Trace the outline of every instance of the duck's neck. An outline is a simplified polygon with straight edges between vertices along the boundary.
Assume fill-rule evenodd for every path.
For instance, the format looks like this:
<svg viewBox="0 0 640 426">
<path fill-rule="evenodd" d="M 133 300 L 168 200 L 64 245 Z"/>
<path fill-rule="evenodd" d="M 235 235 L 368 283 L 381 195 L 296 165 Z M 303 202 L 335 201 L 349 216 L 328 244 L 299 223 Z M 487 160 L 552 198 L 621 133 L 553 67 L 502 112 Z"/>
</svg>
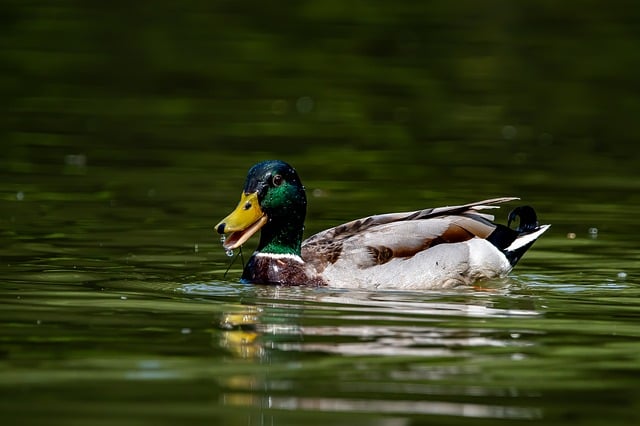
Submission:
<svg viewBox="0 0 640 426">
<path fill-rule="evenodd" d="M 304 224 L 304 212 L 300 216 L 298 213 L 288 217 L 284 220 L 273 219 L 261 229 L 260 241 L 256 251 L 261 253 L 276 254 L 290 254 L 300 256 Z"/>
</svg>

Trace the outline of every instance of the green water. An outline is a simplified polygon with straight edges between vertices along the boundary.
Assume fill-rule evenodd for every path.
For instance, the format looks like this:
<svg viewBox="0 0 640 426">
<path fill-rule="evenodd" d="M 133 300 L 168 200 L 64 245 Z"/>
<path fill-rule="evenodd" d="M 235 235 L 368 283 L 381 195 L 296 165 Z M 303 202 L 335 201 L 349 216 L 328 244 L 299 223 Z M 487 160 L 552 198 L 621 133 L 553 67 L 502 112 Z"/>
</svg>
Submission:
<svg viewBox="0 0 640 426">
<path fill-rule="evenodd" d="M 0 416 L 3 425 L 57 424 L 64 425 L 355 425 L 636 424 L 640 407 L 640 253 L 637 225 L 640 214 L 638 64 L 637 7 L 602 7 L 594 1 L 579 11 L 547 2 L 445 2 L 370 4 L 310 1 L 264 8 L 264 4 L 191 1 L 179 8 L 167 2 L 110 3 L 100 6 L 76 2 L 9 2 L 3 15 L 0 139 Z M 240 285 L 240 259 L 231 266 L 212 227 L 237 204 L 247 169 L 258 160 L 277 157 L 295 165 L 310 195 L 306 235 L 361 216 L 473 201 L 498 196 L 519 196 L 537 209 L 541 222 L 553 224 L 506 280 L 484 283 L 482 288 L 440 292 L 372 292 Z M 510 205 L 495 214 L 504 224 Z"/>
</svg>

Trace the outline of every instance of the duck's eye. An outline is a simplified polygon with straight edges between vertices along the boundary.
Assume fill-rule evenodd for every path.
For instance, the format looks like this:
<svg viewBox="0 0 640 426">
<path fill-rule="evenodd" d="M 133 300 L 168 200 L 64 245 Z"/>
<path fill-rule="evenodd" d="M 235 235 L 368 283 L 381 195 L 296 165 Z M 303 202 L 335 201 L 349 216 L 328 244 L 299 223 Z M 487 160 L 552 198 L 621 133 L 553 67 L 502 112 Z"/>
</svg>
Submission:
<svg viewBox="0 0 640 426">
<path fill-rule="evenodd" d="M 283 182 L 283 178 L 281 175 L 277 174 L 272 177 L 272 182 L 274 187 L 280 186 Z"/>
</svg>

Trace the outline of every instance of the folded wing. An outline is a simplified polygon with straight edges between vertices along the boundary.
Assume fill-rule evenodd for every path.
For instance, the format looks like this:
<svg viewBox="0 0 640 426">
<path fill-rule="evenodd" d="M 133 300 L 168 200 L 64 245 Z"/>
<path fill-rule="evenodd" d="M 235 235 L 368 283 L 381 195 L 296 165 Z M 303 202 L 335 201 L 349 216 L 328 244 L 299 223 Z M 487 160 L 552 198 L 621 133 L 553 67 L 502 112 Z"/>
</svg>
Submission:
<svg viewBox="0 0 640 426">
<path fill-rule="evenodd" d="M 410 212 L 376 215 L 352 221 L 318 233 L 305 240 L 302 245 L 302 257 L 320 272 L 328 265 L 336 262 L 339 258 L 350 262 L 360 268 L 384 264 L 395 258 L 409 258 L 439 244 L 461 242 L 477 237 L 487 239 L 496 228 L 491 215 L 480 211 L 495 208 L 498 204 L 518 199 L 511 197 L 505 197 L 486 200 L 463 205 L 427 209 Z"/>
</svg>

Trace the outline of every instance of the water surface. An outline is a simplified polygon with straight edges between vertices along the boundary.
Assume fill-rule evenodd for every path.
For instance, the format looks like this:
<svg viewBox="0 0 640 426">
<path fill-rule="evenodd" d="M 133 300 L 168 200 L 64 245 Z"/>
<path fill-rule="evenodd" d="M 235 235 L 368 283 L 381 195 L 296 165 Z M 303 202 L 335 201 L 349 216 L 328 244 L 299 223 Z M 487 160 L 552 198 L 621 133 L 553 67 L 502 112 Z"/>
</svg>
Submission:
<svg viewBox="0 0 640 426">
<path fill-rule="evenodd" d="M 92 5 L 72 2 L 7 2 L 1 31 L 0 210 L 0 410 L 3 425 L 55 424 L 66 425 L 356 425 L 637 424 L 640 407 L 640 252 L 637 227 L 640 194 L 637 7 L 546 5 L 536 2 L 445 2 L 365 4 L 314 1 L 277 5 L 192 1 L 180 8 L 166 2 Z M 239 283 L 241 260 L 231 265 L 212 227 L 236 205 L 248 167 L 267 158 L 280 158 L 295 165 L 310 195 L 306 235 L 366 215 L 470 202 L 498 196 L 519 196 L 537 209 L 541 222 L 553 224 L 508 278 L 454 291 L 376 292 L 255 286 Z M 513 203 L 495 213 L 503 224 Z M 244 255 L 248 257 L 256 241 L 248 242 Z"/>
<path fill-rule="evenodd" d="M 575 422 L 583 424 L 629 423 L 637 419 L 640 327 L 639 251 L 634 236 L 625 230 L 633 226 L 634 206 L 589 202 L 560 204 L 554 182 L 541 182 L 537 192 L 526 190 L 528 201 L 536 202 L 542 221 L 554 224 L 507 279 L 484 283 L 480 287 L 443 292 L 376 292 L 255 286 L 239 283 L 240 260 L 231 267 L 211 227 L 236 204 L 245 170 L 210 156 L 214 168 L 148 167 L 132 171 L 89 165 L 77 174 L 67 174 L 61 160 L 56 173 L 14 175 L 13 187 L 4 186 L 1 282 L 2 414 L 9 423 L 74 424 L 144 424 L 192 421 L 221 424 L 371 424 L 392 425 L 431 422 L 446 424 L 544 421 L 548 423 Z M 434 205 L 431 198 L 415 196 L 413 185 L 388 192 L 385 184 L 362 187 L 359 182 L 315 176 L 314 166 L 302 161 L 297 165 L 311 195 L 308 233 L 364 214 Z M 457 190 L 453 202 L 474 199 L 475 191 Z M 501 184 L 500 174 L 482 171 L 494 189 Z M 414 180 L 398 171 L 392 177 L 400 182 Z M 497 215 L 504 221 L 507 209 Z"/>
</svg>

